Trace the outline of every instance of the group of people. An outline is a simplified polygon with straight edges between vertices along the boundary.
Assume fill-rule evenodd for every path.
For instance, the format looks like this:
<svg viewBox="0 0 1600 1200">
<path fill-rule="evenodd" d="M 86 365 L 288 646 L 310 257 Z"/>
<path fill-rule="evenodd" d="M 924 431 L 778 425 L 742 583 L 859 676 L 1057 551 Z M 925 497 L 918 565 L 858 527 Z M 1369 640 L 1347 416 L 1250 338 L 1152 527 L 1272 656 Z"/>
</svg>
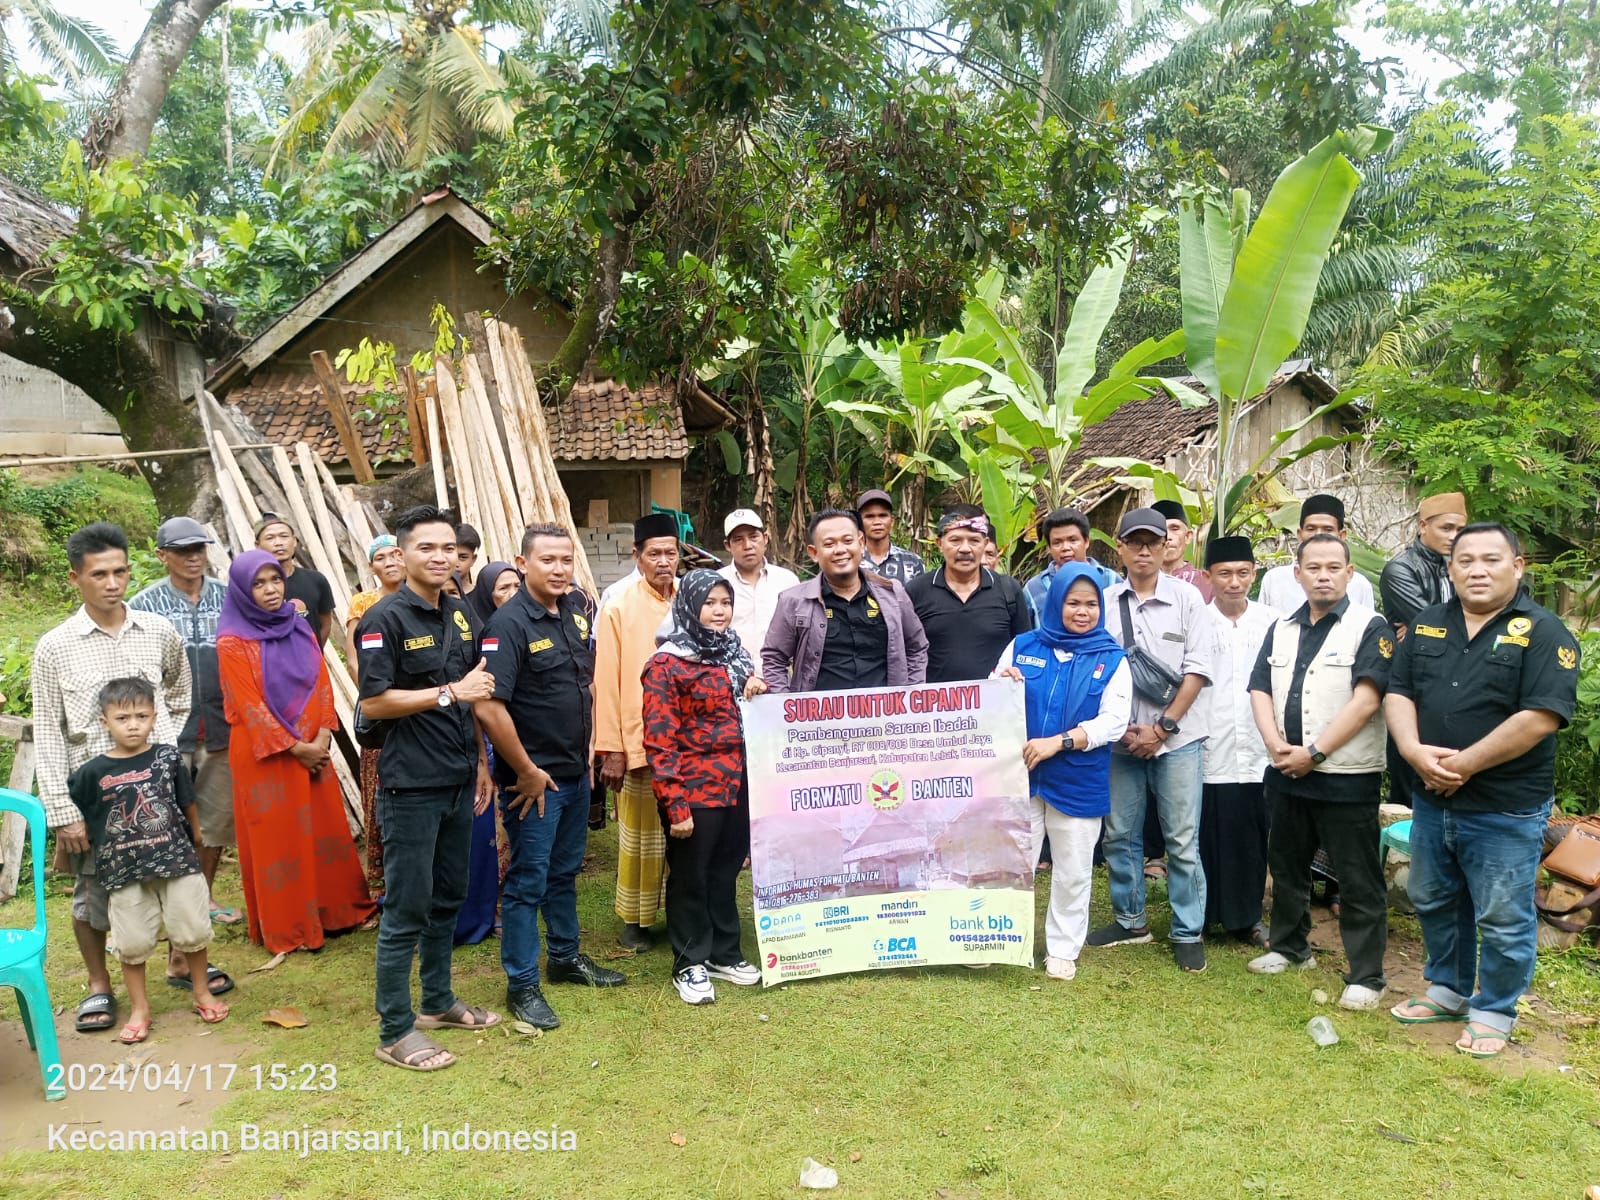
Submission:
<svg viewBox="0 0 1600 1200">
<path fill-rule="evenodd" d="M 380 896 L 375 975 L 379 1059 L 407 1070 L 437 1070 L 455 1061 L 433 1031 L 489 1028 L 501 1015 L 457 997 L 450 981 L 453 946 L 498 926 L 509 1013 L 543 1030 L 560 1025 L 541 984 L 617 987 L 626 978 L 581 952 L 575 895 L 597 787 L 612 792 L 619 830 L 615 905 L 622 947 L 648 952 L 663 906 L 677 994 L 690 1005 L 714 1001 L 716 985 L 760 982 L 744 951 L 735 885 L 751 849 L 741 701 L 756 695 L 1008 677 L 1024 684 L 1034 854 L 1051 862 L 1045 971 L 1071 980 L 1082 951 L 1152 942 L 1146 860 L 1164 859 L 1172 954 L 1183 971 L 1203 972 L 1212 929 L 1256 944 L 1249 970 L 1272 975 L 1310 964 L 1312 862 L 1320 853 L 1339 882 L 1347 1009 L 1377 1008 L 1385 988 L 1386 894 L 1378 856 L 1378 808 L 1386 769 L 1395 798 L 1413 806 L 1411 891 L 1428 949 L 1428 991 L 1390 1009 L 1399 1022 L 1461 1021 L 1461 1050 L 1484 1057 L 1504 1048 L 1533 969 L 1534 879 L 1553 784 L 1554 732 L 1573 712 L 1578 646 L 1558 619 L 1527 596 L 1516 535 L 1496 523 L 1469 524 L 1461 495 L 1425 499 L 1415 541 L 1382 573 L 1383 612 L 1350 561 L 1342 503 L 1328 495 L 1304 502 L 1294 563 L 1260 579 L 1249 539 L 1214 535 L 1194 567 L 1187 511 L 1171 501 L 1126 512 L 1115 531 L 1120 571 L 1092 559 L 1089 518 L 1058 508 L 1040 522 L 1049 565 L 1025 584 L 1001 573 L 991 528 L 981 509 L 955 505 L 937 523 L 938 566 L 891 542 L 893 497 L 877 488 L 809 519 L 806 550 L 817 572 L 805 582 L 772 561 L 762 516 L 741 508 L 724 519 L 728 566 L 679 574 L 679 526 L 669 513 L 634 523 L 634 571 L 595 601 L 574 585 L 574 533 L 553 524 L 528 527 L 515 562 L 476 567 L 476 540 L 445 511 L 425 506 L 405 512 L 369 552 L 377 584 L 349 613 L 368 847 L 364 873 L 329 760 L 334 710 L 321 642 L 331 630 L 331 592 L 295 556 L 293 528 L 269 515 L 223 584 L 206 576 L 206 530 L 185 517 L 165 522 L 157 539 L 169 578 L 126 603 L 127 545 L 113 526 L 87 526 L 67 547 L 84 608 L 40 641 L 34 665 L 40 793 L 78 876 L 72 916 L 91 985 L 78 1028 L 114 1026 L 105 933 L 122 959 L 133 1009 L 124 1040 L 149 1032 L 141 974 L 163 919 L 172 945 L 167 975 L 211 1021 L 233 980 L 204 957 L 211 921 L 236 917 L 209 896 L 221 849 L 237 840 L 250 937 L 272 950 L 317 949 L 326 935 L 371 923 Z M 1088 929 L 1093 864 L 1104 856 L 1113 920 Z M 158 818 L 190 839 L 143 837 Z"/>
</svg>

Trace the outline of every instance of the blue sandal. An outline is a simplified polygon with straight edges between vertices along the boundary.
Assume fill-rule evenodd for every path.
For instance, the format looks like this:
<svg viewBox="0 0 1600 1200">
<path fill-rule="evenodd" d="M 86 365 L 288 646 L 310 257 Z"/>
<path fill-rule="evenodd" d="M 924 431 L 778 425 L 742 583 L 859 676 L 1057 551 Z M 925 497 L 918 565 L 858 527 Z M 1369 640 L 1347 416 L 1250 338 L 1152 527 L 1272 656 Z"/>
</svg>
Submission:
<svg viewBox="0 0 1600 1200">
<path fill-rule="evenodd" d="M 1441 1005 L 1424 996 L 1414 996 L 1390 1009 L 1390 1016 L 1400 1023 L 1408 1025 L 1460 1021 L 1466 1016 L 1465 1012 L 1448 1010 Z M 1404 1015 L 1400 1013 L 1399 1008 L 1421 1007 L 1429 1010 L 1429 1014 L 1424 1016 Z"/>
</svg>

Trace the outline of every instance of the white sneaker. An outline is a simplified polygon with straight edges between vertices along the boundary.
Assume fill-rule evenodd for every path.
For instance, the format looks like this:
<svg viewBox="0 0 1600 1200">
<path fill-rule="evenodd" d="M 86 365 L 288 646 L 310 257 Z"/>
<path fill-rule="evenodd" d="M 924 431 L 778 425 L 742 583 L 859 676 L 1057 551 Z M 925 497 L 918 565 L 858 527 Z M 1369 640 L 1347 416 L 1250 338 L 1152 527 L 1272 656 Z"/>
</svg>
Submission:
<svg viewBox="0 0 1600 1200">
<path fill-rule="evenodd" d="M 1251 960 L 1246 967 L 1251 972 L 1261 974 L 1280 974 L 1291 968 L 1299 970 L 1308 970 L 1315 967 L 1315 957 L 1309 956 L 1303 960 L 1296 962 L 1275 951 L 1271 951 Z"/>
<path fill-rule="evenodd" d="M 1051 978 L 1065 981 L 1074 979 L 1076 974 L 1076 961 L 1052 956 L 1046 956 L 1045 965 L 1046 974 Z"/>
<path fill-rule="evenodd" d="M 1361 985 L 1351 985 L 1345 987 L 1337 1003 L 1340 1008 L 1355 1011 L 1369 1011 L 1379 1008 L 1383 993 L 1381 989 L 1375 989 Z"/>
<path fill-rule="evenodd" d="M 683 969 L 673 975 L 673 982 L 680 998 L 686 1003 L 693 1005 L 709 1004 L 715 1002 L 715 994 L 706 967 L 697 964 Z"/>
<path fill-rule="evenodd" d="M 740 986 L 751 986 L 761 983 L 761 971 L 747 961 L 742 959 L 731 965 L 707 964 L 705 970 L 712 979 L 719 979 Z"/>
</svg>

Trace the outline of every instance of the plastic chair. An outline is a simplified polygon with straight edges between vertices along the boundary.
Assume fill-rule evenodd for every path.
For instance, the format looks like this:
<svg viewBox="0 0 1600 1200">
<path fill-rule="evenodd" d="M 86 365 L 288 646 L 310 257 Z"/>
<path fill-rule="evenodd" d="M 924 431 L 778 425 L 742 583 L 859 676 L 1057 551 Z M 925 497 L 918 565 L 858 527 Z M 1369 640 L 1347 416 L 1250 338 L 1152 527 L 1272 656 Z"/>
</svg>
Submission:
<svg viewBox="0 0 1600 1200">
<path fill-rule="evenodd" d="M 32 853 L 35 908 L 34 923 L 31 929 L 0 929 L 0 985 L 14 989 L 30 1047 L 37 1053 L 47 1101 L 63 1100 L 66 1095 L 54 1022 L 54 1010 L 48 994 L 44 966 L 47 944 L 45 895 L 46 889 L 45 859 L 46 817 L 42 804 L 35 797 L 7 788 L 0 788 L 0 812 L 17 812 L 27 820 Z"/>
</svg>

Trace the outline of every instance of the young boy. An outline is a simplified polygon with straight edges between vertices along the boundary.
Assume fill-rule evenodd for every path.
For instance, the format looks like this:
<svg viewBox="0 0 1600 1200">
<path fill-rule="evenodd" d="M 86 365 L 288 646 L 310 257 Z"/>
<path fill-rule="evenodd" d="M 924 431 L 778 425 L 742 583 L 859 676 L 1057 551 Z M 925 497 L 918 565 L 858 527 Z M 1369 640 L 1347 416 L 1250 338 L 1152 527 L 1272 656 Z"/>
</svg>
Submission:
<svg viewBox="0 0 1600 1200">
<path fill-rule="evenodd" d="M 177 747 L 149 742 L 155 721 L 154 689 L 143 678 L 127 677 L 108 681 L 98 696 L 102 721 L 113 743 L 110 750 L 86 763 L 71 776 L 68 789 L 88 825 L 99 880 L 109 892 L 109 922 L 132 1010 L 119 1038 L 125 1045 L 145 1041 L 152 1023 L 144 966 L 156 948 L 163 924 L 173 945 L 188 960 L 195 1012 L 209 1024 L 226 1018 L 229 1008 L 213 997 L 207 986 L 207 946 L 211 938 L 208 889 L 197 855 L 199 832 L 192 779 Z"/>
</svg>

